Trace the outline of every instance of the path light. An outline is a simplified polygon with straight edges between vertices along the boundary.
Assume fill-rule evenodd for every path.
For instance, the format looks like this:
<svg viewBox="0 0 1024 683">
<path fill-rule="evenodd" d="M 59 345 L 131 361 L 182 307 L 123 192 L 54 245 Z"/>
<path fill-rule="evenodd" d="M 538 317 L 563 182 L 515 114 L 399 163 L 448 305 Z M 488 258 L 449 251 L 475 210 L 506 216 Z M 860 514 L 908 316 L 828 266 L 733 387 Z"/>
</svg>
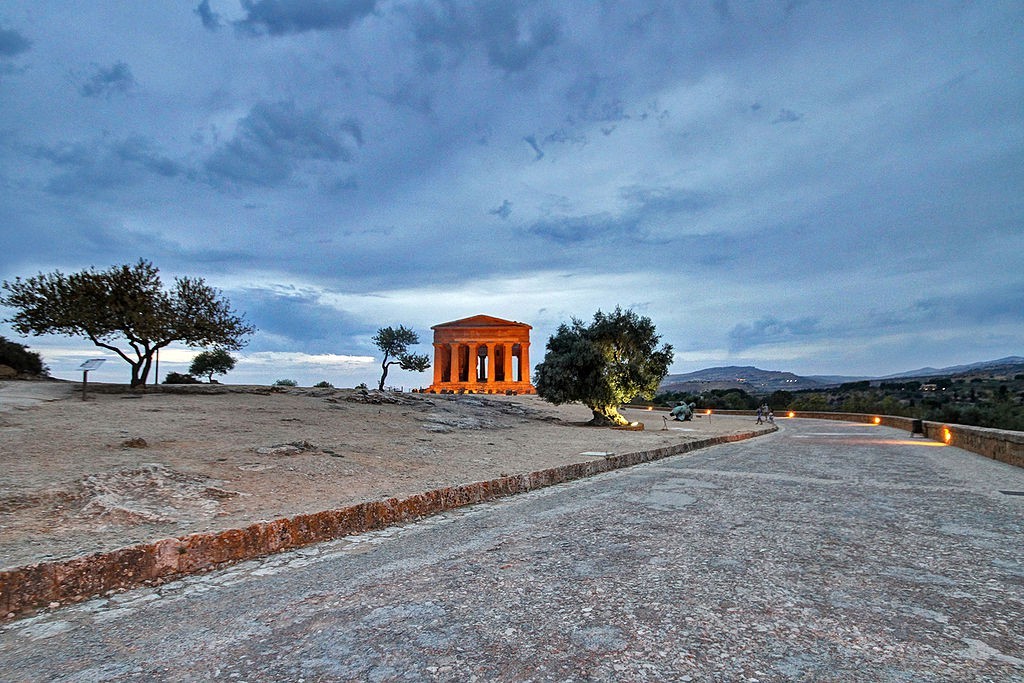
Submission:
<svg viewBox="0 0 1024 683">
<path fill-rule="evenodd" d="M 943 439 L 946 444 L 950 443 L 952 439 L 952 431 L 947 427 L 943 427 Z"/>
<path fill-rule="evenodd" d="M 652 411 L 653 410 L 653 406 L 648 406 L 647 409 L 648 411 Z"/>
<path fill-rule="evenodd" d="M 878 426 L 881 422 L 881 418 L 877 416 L 876 415 L 873 419 L 873 423 Z"/>
<path fill-rule="evenodd" d="M 790 418 L 794 418 L 795 416 L 795 412 L 793 411 L 789 411 L 787 417 Z"/>
</svg>

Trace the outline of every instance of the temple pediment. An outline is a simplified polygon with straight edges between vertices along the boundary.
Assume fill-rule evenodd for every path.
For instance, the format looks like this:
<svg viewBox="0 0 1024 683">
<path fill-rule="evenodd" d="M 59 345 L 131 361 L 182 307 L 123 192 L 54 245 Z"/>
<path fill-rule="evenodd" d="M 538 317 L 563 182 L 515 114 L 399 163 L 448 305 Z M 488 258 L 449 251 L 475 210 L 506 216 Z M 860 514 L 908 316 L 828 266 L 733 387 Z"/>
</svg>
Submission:
<svg viewBox="0 0 1024 683">
<path fill-rule="evenodd" d="M 431 329 L 437 330 L 439 328 L 469 328 L 492 327 L 523 327 L 529 329 L 533 329 L 530 325 L 520 322 L 507 320 L 482 314 L 469 317 L 432 326 Z"/>
</svg>

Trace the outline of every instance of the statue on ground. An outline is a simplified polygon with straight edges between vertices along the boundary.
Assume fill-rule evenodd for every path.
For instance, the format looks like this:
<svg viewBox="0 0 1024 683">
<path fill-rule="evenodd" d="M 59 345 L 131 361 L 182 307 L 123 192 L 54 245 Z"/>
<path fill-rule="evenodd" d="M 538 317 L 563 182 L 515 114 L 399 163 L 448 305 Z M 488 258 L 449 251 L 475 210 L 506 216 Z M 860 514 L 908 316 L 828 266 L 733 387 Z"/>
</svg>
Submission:
<svg viewBox="0 0 1024 683">
<path fill-rule="evenodd" d="M 695 403 L 688 404 L 682 401 L 678 401 L 676 405 L 670 412 L 670 414 L 675 421 L 689 421 L 692 419 Z"/>
</svg>

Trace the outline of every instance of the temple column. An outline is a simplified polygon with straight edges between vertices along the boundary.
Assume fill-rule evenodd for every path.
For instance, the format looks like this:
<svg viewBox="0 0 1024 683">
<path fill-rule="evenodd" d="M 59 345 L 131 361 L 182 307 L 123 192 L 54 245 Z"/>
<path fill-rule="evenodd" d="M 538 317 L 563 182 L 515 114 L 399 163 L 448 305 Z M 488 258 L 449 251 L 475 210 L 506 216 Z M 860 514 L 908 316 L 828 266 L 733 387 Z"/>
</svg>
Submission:
<svg viewBox="0 0 1024 683">
<path fill-rule="evenodd" d="M 504 372 L 503 381 L 506 382 L 511 382 L 513 377 L 512 350 L 512 344 L 508 343 L 502 343 Z"/>
<path fill-rule="evenodd" d="M 454 384 L 458 382 L 459 375 L 458 368 L 459 344 L 452 342 L 450 350 L 450 368 L 449 379 L 450 383 Z"/>
<path fill-rule="evenodd" d="M 496 361 L 495 354 L 496 344 L 492 342 L 486 344 L 487 355 L 486 374 L 486 378 L 485 380 L 487 384 L 493 384 L 496 380 Z"/>
<path fill-rule="evenodd" d="M 437 343 L 433 344 L 434 352 L 434 363 L 433 386 L 437 386 L 441 383 L 442 377 L 442 356 L 447 350 L 441 345 Z"/>
<path fill-rule="evenodd" d="M 529 359 L 529 342 L 521 342 L 520 373 L 520 381 L 529 383 L 531 380 L 530 375 L 531 375 Z"/>
</svg>

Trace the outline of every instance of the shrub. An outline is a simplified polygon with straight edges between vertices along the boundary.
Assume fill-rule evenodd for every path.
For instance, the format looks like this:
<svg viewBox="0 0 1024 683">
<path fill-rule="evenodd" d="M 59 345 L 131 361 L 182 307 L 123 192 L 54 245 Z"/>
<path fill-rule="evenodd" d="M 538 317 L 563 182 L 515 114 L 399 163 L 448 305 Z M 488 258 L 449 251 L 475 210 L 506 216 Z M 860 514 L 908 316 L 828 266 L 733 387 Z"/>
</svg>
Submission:
<svg viewBox="0 0 1024 683">
<path fill-rule="evenodd" d="M 274 384 L 274 386 L 290 387 L 294 387 L 298 386 L 297 381 L 290 379 L 278 379 Z"/>
<path fill-rule="evenodd" d="M 162 383 L 167 384 L 197 384 L 201 382 L 190 374 L 186 374 L 174 372 L 169 372 Z"/>
<path fill-rule="evenodd" d="M 333 384 L 327 381 L 322 381 L 314 385 L 315 388 L 334 388 Z"/>
<path fill-rule="evenodd" d="M 9 366 L 20 373 L 25 373 L 35 375 L 49 375 L 49 370 L 43 363 L 39 354 L 28 350 L 27 346 L 12 341 L 0 336 L 0 364 Z"/>
</svg>

